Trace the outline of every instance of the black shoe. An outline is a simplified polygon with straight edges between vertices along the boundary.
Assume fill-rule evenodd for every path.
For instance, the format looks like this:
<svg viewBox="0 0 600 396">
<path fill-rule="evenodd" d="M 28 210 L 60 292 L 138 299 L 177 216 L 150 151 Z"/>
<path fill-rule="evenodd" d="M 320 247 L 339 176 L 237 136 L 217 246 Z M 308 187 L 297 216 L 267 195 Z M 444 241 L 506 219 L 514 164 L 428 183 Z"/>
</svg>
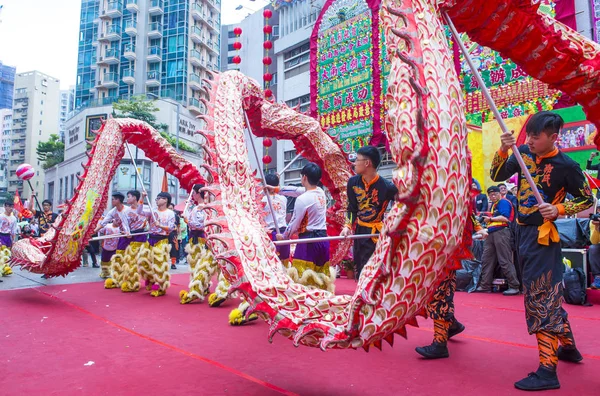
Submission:
<svg viewBox="0 0 600 396">
<path fill-rule="evenodd" d="M 48 278 L 45 274 L 40 277 L 43 279 L 48 279 Z"/>
<path fill-rule="evenodd" d="M 171 267 L 172 270 L 176 270 L 177 269 L 176 265 L 172 264 Z"/>
<path fill-rule="evenodd" d="M 535 391 L 556 389 L 560 389 L 560 384 L 557 377 L 556 372 L 551 371 L 547 369 L 540 367 L 535 373 L 531 373 L 525 378 L 519 381 L 514 384 L 515 388 L 522 390 L 529 391 Z"/>
<path fill-rule="evenodd" d="M 510 288 L 503 292 L 503 295 L 508 296 L 515 296 L 520 294 L 520 291 L 518 289 Z"/>
<path fill-rule="evenodd" d="M 448 339 L 449 339 L 459 334 L 465 330 L 465 326 L 456 320 L 454 320 L 454 321 L 448 330 Z"/>
<path fill-rule="evenodd" d="M 430 345 L 422 347 L 415 348 L 416 352 L 425 358 L 428 359 L 449 358 L 449 353 L 446 344 L 436 343 L 435 342 Z"/>
<path fill-rule="evenodd" d="M 95 268 L 99 268 L 101 267 L 97 264 L 93 264 L 93 266 L 91 267 Z"/>
<path fill-rule="evenodd" d="M 560 346 L 557 351 L 557 355 L 559 360 L 568 362 L 577 363 L 583 360 L 583 357 L 576 347 L 566 347 Z"/>
</svg>

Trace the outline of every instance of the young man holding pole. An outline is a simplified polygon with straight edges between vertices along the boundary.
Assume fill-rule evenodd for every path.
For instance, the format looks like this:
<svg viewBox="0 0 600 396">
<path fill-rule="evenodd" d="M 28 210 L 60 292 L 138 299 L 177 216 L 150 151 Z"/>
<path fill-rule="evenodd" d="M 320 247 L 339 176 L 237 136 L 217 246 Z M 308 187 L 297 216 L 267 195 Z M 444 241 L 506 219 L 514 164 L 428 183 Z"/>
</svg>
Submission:
<svg viewBox="0 0 600 396">
<path fill-rule="evenodd" d="M 540 112 L 531 117 L 526 126 L 527 144 L 519 148 L 520 154 L 544 202 L 538 205 L 530 184 L 526 181 L 514 153 L 509 157 L 508 150 L 517 143 L 512 133 L 504 133 L 501 137 L 501 147 L 494 157 L 491 169 L 491 178 L 496 181 L 505 180 L 518 171 L 519 202 L 516 233 L 517 247 L 521 264 L 525 294 L 526 319 L 529 333 L 536 334 L 540 362 L 538 371 L 515 383 L 515 387 L 522 390 L 537 390 L 556 389 L 560 387 L 556 372 L 558 361 L 580 362 L 583 358 L 576 347 L 567 313 L 563 308 L 563 268 L 560 238 L 554 222 L 559 215 L 573 215 L 590 207 L 593 203 L 592 192 L 579 165 L 556 148 L 555 143 L 564 124 L 560 116 L 551 112 Z M 575 198 L 564 203 L 567 192 Z"/>
<path fill-rule="evenodd" d="M 296 200 L 293 216 L 285 232 L 275 236 L 279 240 L 288 239 L 297 232 L 300 239 L 327 237 L 327 226 L 326 222 L 327 200 L 324 192 L 318 185 L 321 178 L 322 172 L 319 166 L 313 163 L 308 163 L 301 171 L 301 181 L 304 188 L 296 189 L 287 193 L 284 187 L 281 191 L 282 195 L 299 196 Z M 292 261 L 288 268 L 288 275 L 297 282 L 333 292 L 336 273 L 334 268 L 329 266 L 330 252 L 329 240 L 302 244 L 297 244 Z"/>
<path fill-rule="evenodd" d="M 138 208 L 138 213 L 142 211 L 150 223 L 150 234 L 148 240 L 148 245 L 144 245 L 138 257 L 140 262 L 145 261 L 145 265 L 151 264 L 151 277 L 146 278 L 146 289 L 151 291 L 151 295 L 155 297 L 165 295 L 167 289 L 170 285 L 169 261 L 170 251 L 170 247 L 168 239 L 171 232 L 176 229 L 175 214 L 172 210 L 167 208 L 171 202 L 171 195 L 167 192 L 162 192 L 157 195 L 156 200 L 157 210 Z"/>
<path fill-rule="evenodd" d="M 348 215 L 346 225 L 341 235 L 346 236 L 351 235 L 353 231 L 358 235 L 367 234 L 379 234 L 383 225 L 383 217 L 388 206 L 398 192 L 397 187 L 391 182 L 379 176 L 377 169 L 381 161 L 380 154 L 377 148 L 373 146 L 364 146 L 357 151 L 357 157 L 355 161 L 355 172 L 358 174 L 350 178 L 347 184 L 348 206 Z M 378 237 L 365 239 L 355 239 L 353 247 L 354 262 L 356 267 L 355 276 L 357 280 L 363 268 L 374 252 Z"/>
<path fill-rule="evenodd" d="M 13 206 L 14 208 L 13 200 L 7 199 L 4 204 L 4 213 L 0 214 L 0 276 L 12 275 L 12 270 L 8 263 L 11 256 L 11 249 L 13 244 L 16 240 L 18 230 L 17 219 L 13 212 Z"/>
</svg>

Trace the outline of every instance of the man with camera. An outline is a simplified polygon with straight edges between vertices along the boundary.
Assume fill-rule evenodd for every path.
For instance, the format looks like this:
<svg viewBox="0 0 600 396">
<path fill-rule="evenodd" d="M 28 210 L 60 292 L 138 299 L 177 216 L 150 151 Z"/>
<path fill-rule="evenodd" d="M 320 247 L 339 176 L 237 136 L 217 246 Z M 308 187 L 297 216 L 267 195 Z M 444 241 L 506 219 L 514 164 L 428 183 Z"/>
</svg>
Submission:
<svg viewBox="0 0 600 396">
<path fill-rule="evenodd" d="M 600 213 L 590 214 L 590 240 L 592 244 L 588 252 L 589 258 L 590 267 L 592 274 L 594 278 L 590 288 L 595 289 L 600 289 Z M 600 207 L 599 205 L 596 209 L 596 213 Z"/>
<path fill-rule="evenodd" d="M 512 234 L 509 227 L 515 216 L 514 208 L 511 202 L 501 196 L 501 192 L 499 186 L 492 186 L 487 189 L 488 195 L 492 203 L 491 215 L 482 217 L 487 224 L 487 228 L 489 235 L 485 244 L 482 259 L 482 271 L 481 278 L 477 292 L 491 292 L 494 273 L 497 264 L 499 264 L 503 273 L 507 278 L 509 289 L 502 294 L 511 296 L 519 294 L 520 287 L 513 261 L 513 241 Z"/>
</svg>

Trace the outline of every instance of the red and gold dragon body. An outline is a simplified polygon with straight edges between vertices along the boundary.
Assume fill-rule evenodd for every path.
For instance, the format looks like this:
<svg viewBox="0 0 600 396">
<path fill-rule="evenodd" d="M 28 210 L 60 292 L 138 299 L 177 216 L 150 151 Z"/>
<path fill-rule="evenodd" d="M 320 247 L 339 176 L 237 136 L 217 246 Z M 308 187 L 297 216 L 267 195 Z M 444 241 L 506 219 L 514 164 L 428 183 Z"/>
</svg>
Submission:
<svg viewBox="0 0 600 396">
<path fill-rule="evenodd" d="M 317 121 L 278 104 L 267 101 L 257 83 L 238 72 L 226 72 L 209 81 L 211 101 L 207 101 L 206 127 L 208 184 L 204 190 L 212 197 L 206 208 L 208 244 L 232 290 L 242 294 L 250 307 L 245 314 L 257 313 L 270 324 L 270 337 L 279 332 L 298 344 L 328 348 L 381 347 L 383 339 L 392 344 L 394 334 L 406 335 L 406 324 L 416 324 L 416 315 L 422 312 L 452 261 L 458 260 L 469 238 L 464 231 L 469 213 L 470 160 L 462 94 L 442 25 L 442 12 L 448 12 L 458 29 L 469 34 L 472 39 L 515 61 L 531 75 L 570 95 L 585 108 L 589 119 L 600 127 L 600 47 L 536 11 L 538 6 L 523 0 L 492 1 L 472 0 L 432 1 L 418 0 L 383 0 L 381 15 L 391 60 L 385 127 L 396 167 L 392 178 L 401 193 L 386 219 L 375 253 L 363 271 L 354 295 L 338 295 L 294 283 L 287 275 L 261 222 L 255 175 L 250 168 L 244 134 L 247 119 L 255 135 L 292 139 L 307 159 L 320 165 L 324 171 L 324 183 L 337 202 L 331 213 L 332 230 L 341 227 L 346 200 L 345 184 L 351 173 L 343 151 L 321 129 Z M 79 257 L 104 209 L 109 183 L 123 154 L 123 142 L 137 144 L 144 139 L 146 154 L 179 179 L 184 189 L 204 180 L 198 169 L 183 159 L 147 125 L 131 120 L 109 120 L 100 131 L 76 194 L 56 230 L 44 240 L 18 241 L 13 252 L 13 262 L 51 276 L 66 274 L 78 267 Z M 334 253 L 341 259 L 345 245 Z"/>
</svg>

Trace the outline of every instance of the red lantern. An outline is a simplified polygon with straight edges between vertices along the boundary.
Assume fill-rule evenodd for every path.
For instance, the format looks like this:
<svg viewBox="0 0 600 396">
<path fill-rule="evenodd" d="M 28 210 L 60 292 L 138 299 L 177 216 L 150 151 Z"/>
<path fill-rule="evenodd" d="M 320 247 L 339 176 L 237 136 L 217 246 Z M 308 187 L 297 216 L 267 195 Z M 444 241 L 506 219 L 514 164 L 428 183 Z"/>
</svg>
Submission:
<svg viewBox="0 0 600 396">
<path fill-rule="evenodd" d="M 242 48 L 242 43 L 240 42 L 234 42 L 233 45 L 234 49 L 239 50 Z"/>
<path fill-rule="evenodd" d="M 272 96 L 273 94 L 272 90 L 270 89 L 266 89 L 264 92 L 265 97 L 268 98 Z"/>
<path fill-rule="evenodd" d="M 263 45 L 264 49 L 265 49 L 269 50 L 272 49 L 273 45 L 272 41 L 268 40 L 266 41 L 265 41 Z"/>
<path fill-rule="evenodd" d="M 272 82 L 273 75 L 269 73 L 265 73 L 263 76 L 264 81 L 270 82 L 271 80 Z"/>
<path fill-rule="evenodd" d="M 272 145 L 272 140 L 269 138 L 264 138 L 263 141 L 263 146 L 266 147 L 271 147 Z"/>
<path fill-rule="evenodd" d="M 263 64 L 266 65 L 271 65 L 272 63 L 272 59 L 269 57 L 264 57 L 263 60 Z"/>
<path fill-rule="evenodd" d="M 234 31 L 233 29 L 234 34 L 238 36 L 242 34 L 242 29 L 240 27 L 236 27 L 235 29 L 234 27 Z"/>
<path fill-rule="evenodd" d="M 241 57 L 236 55 L 232 58 L 232 62 L 235 64 L 240 64 L 241 62 Z"/>
<path fill-rule="evenodd" d="M 262 159 L 263 163 L 268 165 L 269 164 L 273 161 L 272 160 L 271 156 L 267 155 L 265 155 Z"/>
<path fill-rule="evenodd" d="M 265 27 L 264 25 L 263 32 L 266 34 L 271 34 L 273 30 L 272 27 L 273 26 L 267 25 Z"/>
<path fill-rule="evenodd" d="M 263 13 L 263 16 L 267 19 L 271 18 L 272 16 L 272 11 L 269 9 L 265 9 Z"/>
</svg>

